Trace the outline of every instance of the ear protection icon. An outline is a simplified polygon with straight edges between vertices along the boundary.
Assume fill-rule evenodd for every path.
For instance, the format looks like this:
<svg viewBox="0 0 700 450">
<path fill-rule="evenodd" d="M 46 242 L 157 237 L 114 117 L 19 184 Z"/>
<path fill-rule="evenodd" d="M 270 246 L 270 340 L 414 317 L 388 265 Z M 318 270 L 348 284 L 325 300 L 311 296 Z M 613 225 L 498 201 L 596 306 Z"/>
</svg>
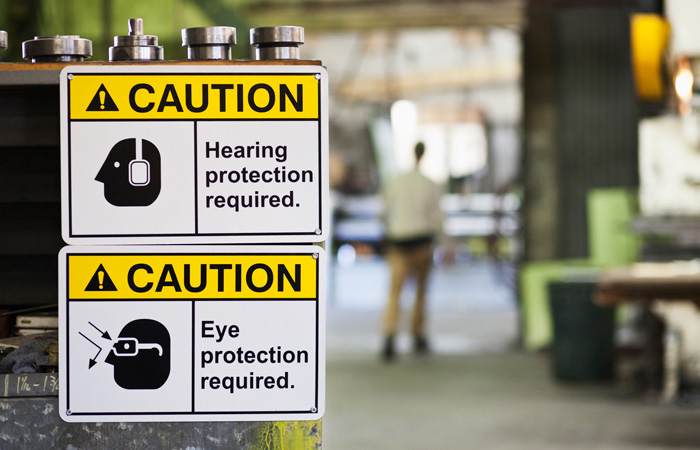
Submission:
<svg viewBox="0 0 700 450">
<path fill-rule="evenodd" d="M 129 183 L 133 186 L 145 186 L 149 184 L 150 180 L 150 163 L 143 158 L 143 140 L 136 138 L 135 141 L 135 159 L 129 162 Z"/>
<path fill-rule="evenodd" d="M 114 206 L 147 206 L 151 204 L 158 198 L 161 188 L 161 162 L 160 151 L 150 140 L 139 138 L 126 138 L 116 143 L 111 149 L 97 175 L 94 180 L 104 184 L 104 195 L 107 202 Z"/>
</svg>

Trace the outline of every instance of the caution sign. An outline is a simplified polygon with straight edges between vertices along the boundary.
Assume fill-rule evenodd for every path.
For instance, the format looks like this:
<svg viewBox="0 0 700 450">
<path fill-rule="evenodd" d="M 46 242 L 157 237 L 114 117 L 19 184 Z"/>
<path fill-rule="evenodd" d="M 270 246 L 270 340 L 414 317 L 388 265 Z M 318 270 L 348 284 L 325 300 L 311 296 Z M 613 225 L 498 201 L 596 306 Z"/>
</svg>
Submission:
<svg viewBox="0 0 700 450">
<path fill-rule="evenodd" d="M 85 247 L 64 247 L 59 256 L 60 271 L 59 340 L 61 357 L 59 400 L 61 417 L 68 422 L 315 420 L 323 416 L 325 380 L 325 255 L 322 248 L 313 246 L 288 246 L 282 252 L 266 247 Z"/>
<path fill-rule="evenodd" d="M 70 66 L 61 72 L 62 190 L 62 235 L 68 244 L 193 243 L 278 243 L 322 242 L 328 230 L 328 155 L 327 74 L 321 66 L 128 66 Z"/>
</svg>

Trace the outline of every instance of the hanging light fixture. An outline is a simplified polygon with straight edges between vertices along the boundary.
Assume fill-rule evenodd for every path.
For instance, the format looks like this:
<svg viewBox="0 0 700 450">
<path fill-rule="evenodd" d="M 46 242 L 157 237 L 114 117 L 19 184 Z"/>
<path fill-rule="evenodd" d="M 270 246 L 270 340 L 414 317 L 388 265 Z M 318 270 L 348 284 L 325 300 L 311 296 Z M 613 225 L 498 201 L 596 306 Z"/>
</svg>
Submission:
<svg viewBox="0 0 700 450">
<path fill-rule="evenodd" d="M 690 104 L 693 93 L 693 86 L 694 78 L 689 60 L 686 58 L 681 58 L 679 61 L 676 73 L 674 79 L 674 84 L 679 103 L 679 111 L 682 116 L 688 116 L 692 111 L 691 104 Z"/>
</svg>

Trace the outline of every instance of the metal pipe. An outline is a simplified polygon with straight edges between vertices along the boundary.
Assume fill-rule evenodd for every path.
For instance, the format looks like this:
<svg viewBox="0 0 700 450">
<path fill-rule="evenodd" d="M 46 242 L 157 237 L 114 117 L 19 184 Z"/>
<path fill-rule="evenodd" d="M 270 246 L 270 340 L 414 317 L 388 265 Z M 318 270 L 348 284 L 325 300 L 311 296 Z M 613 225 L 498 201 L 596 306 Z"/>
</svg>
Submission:
<svg viewBox="0 0 700 450">
<path fill-rule="evenodd" d="M 131 36 L 139 36 L 143 35 L 143 19 L 139 18 L 133 18 L 128 20 L 129 34 Z"/>
<path fill-rule="evenodd" d="M 300 59 L 299 46 L 304 43 L 304 31 L 303 27 L 293 26 L 279 26 L 277 27 L 264 27 L 252 28 L 250 31 L 250 39 L 251 45 L 255 47 L 254 60 L 261 60 Z"/>
<path fill-rule="evenodd" d="M 43 62 L 80 62 L 92 57 L 92 44 L 91 40 L 81 38 L 76 35 L 59 35 L 50 37 L 42 37 L 38 36 L 31 40 L 22 42 L 22 57 L 26 60 L 31 60 L 32 63 Z"/>
<path fill-rule="evenodd" d="M 181 30 L 182 40 L 182 46 L 188 47 L 188 60 L 231 60 L 231 46 L 236 44 L 236 30 L 234 27 L 222 26 L 213 26 L 211 27 L 206 27 L 186 28 Z"/>
<path fill-rule="evenodd" d="M 128 20 L 129 35 L 114 36 L 114 45 L 109 48 L 109 62 L 126 61 L 162 61 L 164 57 L 163 47 L 158 45 L 158 37 L 153 35 L 143 35 L 143 19 L 138 18 Z"/>
</svg>

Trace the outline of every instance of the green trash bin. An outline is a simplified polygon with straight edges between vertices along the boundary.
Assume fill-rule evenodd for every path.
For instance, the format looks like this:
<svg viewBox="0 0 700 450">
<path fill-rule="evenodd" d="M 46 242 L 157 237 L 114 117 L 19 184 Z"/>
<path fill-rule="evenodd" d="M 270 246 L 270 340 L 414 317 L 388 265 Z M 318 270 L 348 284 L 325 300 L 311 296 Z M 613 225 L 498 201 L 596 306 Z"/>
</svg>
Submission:
<svg viewBox="0 0 700 450">
<path fill-rule="evenodd" d="M 615 316 L 613 307 L 602 307 L 594 304 L 595 282 L 553 282 L 548 285 L 554 335 L 552 353 L 553 371 L 556 379 L 571 381 L 602 380 L 613 380 L 615 372 L 615 349 L 614 344 Z"/>
</svg>

